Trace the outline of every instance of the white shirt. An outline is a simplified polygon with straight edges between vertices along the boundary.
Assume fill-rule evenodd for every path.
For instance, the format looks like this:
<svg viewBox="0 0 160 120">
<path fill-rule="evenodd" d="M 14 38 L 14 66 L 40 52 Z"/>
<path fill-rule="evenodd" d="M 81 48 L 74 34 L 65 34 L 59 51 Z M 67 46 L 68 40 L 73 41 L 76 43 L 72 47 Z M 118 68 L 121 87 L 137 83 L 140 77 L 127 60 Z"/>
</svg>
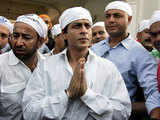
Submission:
<svg viewBox="0 0 160 120">
<path fill-rule="evenodd" d="M 22 104 L 22 99 L 25 87 L 26 87 L 26 84 L 30 77 L 32 73 L 30 69 L 21 61 L 15 56 L 12 50 L 11 51 L 0 55 L 0 120 L 18 120 L 22 119 L 22 107 L 21 102 Z M 39 55 L 39 61 L 41 58 L 44 59 L 41 55 Z"/>
<path fill-rule="evenodd" d="M 85 71 L 87 83 L 88 88 L 84 96 L 79 99 L 74 100 L 68 99 L 68 98 L 64 90 L 68 88 L 71 79 L 73 75 L 72 67 L 69 64 L 68 59 L 66 55 L 66 49 L 61 54 L 55 55 L 50 57 L 41 63 L 33 73 L 26 87 L 23 99 L 23 105 L 24 118 L 27 120 L 41 120 L 47 118 L 57 120 L 128 120 L 131 110 L 131 104 L 127 89 L 123 80 L 119 72 L 113 63 L 105 59 L 101 58 L 97 56 L 90 50 L 87 61 L 85 64 Z"/>
</svg>

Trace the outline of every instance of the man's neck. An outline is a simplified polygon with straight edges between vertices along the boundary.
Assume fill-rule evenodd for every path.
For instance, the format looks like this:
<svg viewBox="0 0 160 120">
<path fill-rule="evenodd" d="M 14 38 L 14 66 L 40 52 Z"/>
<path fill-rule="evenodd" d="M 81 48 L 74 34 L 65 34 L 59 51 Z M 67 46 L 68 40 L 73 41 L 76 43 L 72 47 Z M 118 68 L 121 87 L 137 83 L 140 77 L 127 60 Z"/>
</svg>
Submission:
<svg viewBox="0 0 160 120">
<path fill-rule="evenodd" d="M 56 45 L 54 51 L 53 49 L 53 54 L 57 54 L 63 51 L 64 49 L 65 48 L 61 48 L 57 46 Z"/>
<path fill-rule="evenodd" d="M 23 62 L 33 73 L 34 69 L 37 67 L 38 59 L 37 51 L 33 56 L 28 59 L 23 61 Z"/>
<path fill-rule="evenodd" d="M 110 37 L 109 42 L 111 48 L 112 48 L 118 44 L 122 41 L 126 39 L 129 35 L 128 33 L 125 34 L 119 37 Z"/>
<path fill-rule="evenodd" d="M 88 51 L 89 53 L 88 48 L 82 50 L 78 50 L 74 49 L 74 50 L 70 48 L 68 48 L 67 55 L 69 63 L 71 66 L 74 72 L 74 70 L 80 58 L 84 57 L 84 59 L 85 57 L 87 61 L 87 59 L 88 53 Z"/>
</svg>

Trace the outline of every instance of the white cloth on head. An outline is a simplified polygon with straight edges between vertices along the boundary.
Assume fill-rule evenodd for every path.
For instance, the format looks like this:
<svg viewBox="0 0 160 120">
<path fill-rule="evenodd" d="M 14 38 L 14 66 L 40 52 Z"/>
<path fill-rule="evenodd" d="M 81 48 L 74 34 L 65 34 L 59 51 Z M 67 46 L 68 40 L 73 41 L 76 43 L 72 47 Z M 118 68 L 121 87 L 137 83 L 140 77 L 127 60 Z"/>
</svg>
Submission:
<svg viewBox="0 0 160 120">
<path fill-rule="evenodd" d="M 130 16 L 132 16 L 132 9 L 130 5 L 126 2 L 122 1 L 115 1 L 110 3 L 105 7 L 105 11 L 112 10 L 112 9 L 116 9 L 121 10 L 125 12 Z"/>
<path fill-rule="evenodd" d="M 51 33 L 56 36 L 61 33 L 61 31 L 60 24 L 57 24 L 53 26 L 51 30 Z"/>
<path fill-rule="evenodd" d="M 150 28 L 152 24 L 156 22 L 160 22 L 160 10 L 155 10 L 157 11 L 154 11 L 149 22 L 149 26 Z"/>
<path fill-rule="evenodd" d="M 90 21 L 90 22 L 92 26 L 92 18 L 90 12 L 86 9 L 82 7 L 72 7 L 74 8 L 70 8 L 64 11 L 60 17 L 59 20 L 59 22 L 61 29 L 64 29 L 67 25 L 76 20 L 82 19 L 86 19 Z"/>
<path fill-rule="evenodd" d="M 43 20 L 43 19 L 38 16 L 39 15 L 33 14 L 27 14 L 25 15 L 19 16 L 16 21 L 16 24 L 18 22 L 22 22 L 27 24 L 31 26 L 31 27 L 35 29 L 39 36 L 43 38 L 46 38 L 48 33 L 47 32 L 48 28 L 47 30 L 47 26 Z"/>
<path fill-rule="evenodd" d="M 98 26 L 105 27 L 105 23 L 102 21 L 98 22 L 95 22 L 97 23 L 93 24 L 92 28 Z"/>
<path fill-rule="evenodd" d="M 10 30 L 10 32 L 11 34 L 13 30 L 13 26 L 10 21 L 6 18 L 2 16 L 0 16 L 0 25 L 2 25 L 6 27 Z"/>
<path fill-rule="evenodd" d="M 141 32 L 146 29 L 149 29 L 149 20 L 145 19 L 147 20 L 142 20 L 139 24 L 138 28 L 138 32 Z"/>
</svg>

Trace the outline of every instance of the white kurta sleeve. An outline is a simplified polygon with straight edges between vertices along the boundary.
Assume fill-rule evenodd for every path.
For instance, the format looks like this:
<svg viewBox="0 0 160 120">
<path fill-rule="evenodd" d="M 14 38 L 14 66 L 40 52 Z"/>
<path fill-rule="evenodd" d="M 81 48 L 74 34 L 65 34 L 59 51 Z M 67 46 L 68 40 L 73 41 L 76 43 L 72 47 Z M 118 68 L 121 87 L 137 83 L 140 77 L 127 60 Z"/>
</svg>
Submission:
<svg viewBox="0 0 160 120">
<path fill-rule="evenodd" d="M 112 69 L 111 72 L 112 70 L 111 74 L 110 79 L 106 78 L 108 81 L 112 81 L 109 84 L 103 85 L 107 87 L 105 88 L 103 88 L 103 92 L 98 93 L 93 91 L 91 88 L 88 88 L 86 92 L 81 98 L 82 101 L 90 108 L 92 112 L 90 112 L 91 116 L 95 118 L 97 120 L 118 120 L 128 120 L 129 117 L 131 113 L 131 104 L 127 89 L 126 88 L 124 81 L 121 76 L 118 70 L 113 66 L 109 69 Z M 107 88 L 108 86 L 109 88 L 109 89 Z M 105 77 L 104 75 L 103 77 Z"/>
<path fill-rule="evenodd" d="M 56 119 L 61 119 L 67 108 L 68 98 L 64 90 L 52 96 L 47 95 L 47 90 L 45 82 L 42 82 L 47 79 L 44 77 L 45 73 L 44 71 L 40 70 L 40 68 L 37 68 L 33 73 L 30 80 L 29 81 L 25 90 L 23 100 L 23 111 L 24 119 L 29 120 L 41 120 L 45 118 Z"/>
</svg>

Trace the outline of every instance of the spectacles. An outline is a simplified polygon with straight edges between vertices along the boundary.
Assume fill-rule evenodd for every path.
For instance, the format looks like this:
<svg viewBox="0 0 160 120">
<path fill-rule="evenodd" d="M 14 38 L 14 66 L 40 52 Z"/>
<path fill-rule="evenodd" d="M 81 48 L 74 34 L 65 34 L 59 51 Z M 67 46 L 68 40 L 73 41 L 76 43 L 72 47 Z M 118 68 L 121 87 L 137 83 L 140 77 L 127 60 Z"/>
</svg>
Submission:
<svg viewBox="0 0 160 120">
<path fill-rule="evenodd" d="M 148 33 L 152 36 L 150 37 L 156 38 L 159 34 L 160 36 L 160 31 L 158 32 L 150 32 Z"/>
<path fill-rule="evenodd" d="M 9 38 L 9 35 L 8 35 L 4 33 L 0 33 L 0 37 L 3 39 Z"/>
</svg>

